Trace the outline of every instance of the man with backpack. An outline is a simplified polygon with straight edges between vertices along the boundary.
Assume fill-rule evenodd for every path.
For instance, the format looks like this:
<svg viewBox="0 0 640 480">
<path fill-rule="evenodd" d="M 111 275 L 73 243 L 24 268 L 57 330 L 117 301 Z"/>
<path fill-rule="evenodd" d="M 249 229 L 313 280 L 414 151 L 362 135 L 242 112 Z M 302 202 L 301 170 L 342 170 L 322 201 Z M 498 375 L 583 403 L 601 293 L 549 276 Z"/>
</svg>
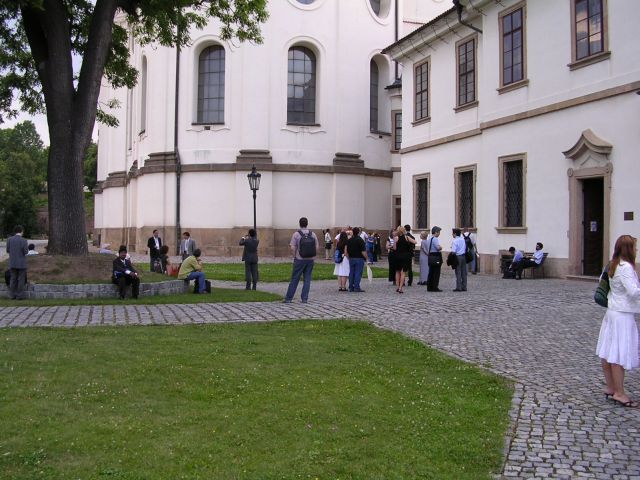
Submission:
<svg viewBox="0 0 640 480">
<path fill-rule="evenodd" d="M 470 232 L 468 228 L 465 227 L 463 231 L 462 236 L 465 241 L 466 246 L 467 250 L 467 264 L 471 273 L 475 275 L 478 271 L 478 267 L 477 263 L 478 257 L 477 253 L 476 238 L 474 233 Z"/>
<path fill-rule="evenodd" d="M 291 303 L 295 294 L 301 275 L 303 279 L 303 286 L 301 296 L 302 303 L 307 303 L 310 289 L 311 279 L 315 258 L 319 248 L 319 243 L 315 233 L 308 229 L 308 220 L 305 216 L 299 219 L 300 229 L 293 234 L 289 245 L 293 256 L 293 266 L 291 280 L 283 303 Z"/>
</svg>

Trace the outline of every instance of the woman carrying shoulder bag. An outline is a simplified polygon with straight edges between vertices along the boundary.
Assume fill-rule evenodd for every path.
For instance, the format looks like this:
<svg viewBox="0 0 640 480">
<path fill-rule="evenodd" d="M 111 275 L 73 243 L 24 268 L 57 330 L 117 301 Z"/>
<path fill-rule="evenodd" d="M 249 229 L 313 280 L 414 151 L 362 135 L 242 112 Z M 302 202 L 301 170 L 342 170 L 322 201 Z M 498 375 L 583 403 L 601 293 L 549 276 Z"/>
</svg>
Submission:
<svg viewBox="0 0 640 480">
<path fill-rule="evenodd" d="M 601 363 L 606 383 L 605 397 L 625 407 L 637 408 L 639 404 L 629 398 L 624 389 L 624 383 L 625 371 L 640 366 L 638 347 L 638 330 L 633 313 L 640 313 L 640 284 L 635 269 L 635 264 L 637 248 L 637 240 L 629 235 L 623 235 L 616 240 L 612 259 L 609 266 L 610 290 L 608 296 L 608 306 L 601 327 L 597 345 L 596 353 L 601 359 Z"/>
</svg>

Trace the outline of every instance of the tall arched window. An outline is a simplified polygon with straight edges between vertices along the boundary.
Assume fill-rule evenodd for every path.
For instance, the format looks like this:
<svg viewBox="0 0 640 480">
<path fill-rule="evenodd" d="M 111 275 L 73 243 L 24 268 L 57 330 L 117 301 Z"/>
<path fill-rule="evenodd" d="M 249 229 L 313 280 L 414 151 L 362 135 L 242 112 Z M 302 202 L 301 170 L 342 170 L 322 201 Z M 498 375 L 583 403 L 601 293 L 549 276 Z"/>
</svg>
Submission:
<svg viewBox="0 0 640 480">
<path fill-rule="evenodd" d="M 378 99 L 379 79 L 379 70 L 376 62 L 372 59 L 370 62 L 370 132 L 376 132 L 379 130 L 378 119 L 379 103 Z"/>
<path fill-rule="evenodd" d="M 380 0 L 370 0 L 370 4 L 372 8 L 372 9 L 376 15 L 380 15 L 381 9 L 381 4 Z"/>
<path fill-rule="evenodd" d="M 307 47 L 296 46 L 289 49 L 288 56 L 288 79 L 287 102 L 287 123 L 302 125 L 311 125 L 316 124 L 315 111 L 316 113 L 316 58 L 313 52 Z"/>
<path fill-rule="evenodd" d="M 141 92 L 140 115 L 140 133 L 146 132 L 147 100 L 147 60 L 145 56 L 142 59 L 141 86 Z"/>
<path fill-rule="evenodd" d="M 223 47 L 216 45 L 205 48 L 201 53 L 199 57 L 198 84 L 197 123 L 224 123 L 225 78 L 225 51 Z"/>
</svg>

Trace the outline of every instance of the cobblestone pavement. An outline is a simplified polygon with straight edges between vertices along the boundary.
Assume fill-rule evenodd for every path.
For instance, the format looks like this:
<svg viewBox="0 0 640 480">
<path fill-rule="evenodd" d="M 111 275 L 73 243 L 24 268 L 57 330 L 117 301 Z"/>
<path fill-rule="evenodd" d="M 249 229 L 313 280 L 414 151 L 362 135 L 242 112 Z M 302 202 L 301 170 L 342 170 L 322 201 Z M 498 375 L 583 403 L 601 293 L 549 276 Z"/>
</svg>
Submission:
<svg viewBox="0 0 640 480">
<path fill-rule="evenodd" d="M 640 409 L 626 409 L 604 399 L 601 371 L 594 350 L 604 310 L 592 301 L 593 283 L 549 279 L 517 281 L 482 275 L 469 277 L 469 291 L 465 293 L 451 292 L 454 284 L 450 271 L 445 271 L 441 283 L 442 293 L 427 293 L 425 287 L 412 286 L 401 296 L 385 281 L 363 282 L 364 293 L 338 293 L 335 281 L 313 282 L 309 304 L 299 303 L 300 288 L 293 304 L 267 303 L 74 307 L 0 307 L 0 327 L 210 323 L 262 321 L 311 318 L 316 319 L 354 318 L 365 319 L 382 328 L 401 332 L 460 359 L 477 364 L 514 380 L 516 387 L 511 413 L 512 423 L 507 439 L 502 478 L 567 478 L 640 479 Z M 640 370 L 628 372 L 626 383 L 629 395 L 640 400 Z M 284 294 L 287 284 L 260 284 L 260 289 Z M 240 288 L 241 283 L 223 283 Z"/>
</svg>

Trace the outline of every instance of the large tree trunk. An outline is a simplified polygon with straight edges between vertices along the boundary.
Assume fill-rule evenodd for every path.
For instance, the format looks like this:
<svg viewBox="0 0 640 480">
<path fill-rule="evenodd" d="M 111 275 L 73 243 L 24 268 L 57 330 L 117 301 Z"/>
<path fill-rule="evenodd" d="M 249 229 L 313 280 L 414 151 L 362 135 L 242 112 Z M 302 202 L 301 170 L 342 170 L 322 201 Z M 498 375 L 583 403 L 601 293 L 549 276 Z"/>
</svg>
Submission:
<svg viewBox="0 0 640 480">
<path fill-rule="evenodd" d="M 46 107 L 50 138 L 50 149 L 48 162 L 49 240 L 48 252 L 52 254 L 81 255 L 88 253 L 83 197 L 83 160 L 90 142 L 96 116 L 98 96 L 112 37 L 112 25 L 119 0 L 96 0 L 93 12 L 88 39 L 76 88 L 73 75 L 71 40 L 67 7 L 59 0 L 44 0 L 42 8 L 26 5 L 21 6 L 24 25 L 42 86 Z"/>
</svg>

